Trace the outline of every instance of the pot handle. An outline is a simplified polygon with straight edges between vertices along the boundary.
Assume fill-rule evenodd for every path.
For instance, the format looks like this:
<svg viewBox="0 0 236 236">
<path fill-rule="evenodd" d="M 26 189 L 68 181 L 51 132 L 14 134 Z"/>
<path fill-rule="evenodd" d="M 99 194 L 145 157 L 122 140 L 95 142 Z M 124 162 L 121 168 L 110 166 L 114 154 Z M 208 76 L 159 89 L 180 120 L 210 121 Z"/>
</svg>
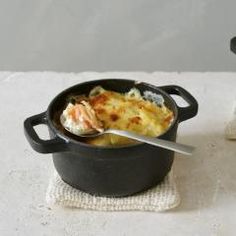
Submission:
<svg viewBox="0 0 236 236">
<path fill-rule="evenodd" d="M 170 95 L 172 94 L 177 95 L 178 95 L 184 99 L 189 105 L 190 106 L 184 107 L 179 107 L 177 104 L 179 115 L 179 122 L 180 122 L 184 121 L 193 117 L 197 114 L 198 110 L 198 104 L 195 98 L 187 91 L 183 88 L 179 86 L 175 85 L 170 85 L 168 86 L 161 86 L 160 88 L 166 92 Z"/>
<path fill-rule="evenodd" d="M 236 37 L 234 37 L 233 39 L 232 37 L 230 44 L 230 48 L 232 52 L 236 53 Z"/>
<path fill-rule="evenodd" d="M 34 128 L 34 126 L 41 124 L 43 124 L 47 125 L 46 115 L 46 111 L 42 113 L 38 114 L 28 118 L 24 121 L 24 132 L 26 137 L 32 148 L 36 151 L 40 153 L 50 153 L 66 151 L 68 147 L 66 141 L 61 138 L 57 136 L 55 138 L 48 140 L 43 140 L 39 137 Z"/>
</svg>

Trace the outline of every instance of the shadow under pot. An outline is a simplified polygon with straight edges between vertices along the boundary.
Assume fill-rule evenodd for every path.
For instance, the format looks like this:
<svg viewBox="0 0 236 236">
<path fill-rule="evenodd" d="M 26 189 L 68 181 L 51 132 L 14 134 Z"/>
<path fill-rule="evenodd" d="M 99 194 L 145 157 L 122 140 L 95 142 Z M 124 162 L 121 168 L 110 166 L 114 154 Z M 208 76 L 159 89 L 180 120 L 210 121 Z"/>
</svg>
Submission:
<svg viewBox="0 0 236 236">
<path fill-rule="evenodd" d="M 110 147 L 100 147 L 87 144 L 78 138 L 66 132 L 60 124 L 59 118 L 61 113 L 67 102 L 67 96 L 83 94 L 87 95 L 94 87 L 99 85 L 106 89 L 123 93 L 128 91 L 134 87 L 140 90 L 140 92 L 149 91 L 163 96 L 166 106 L 174 112 L 174 119 L 171 125 L 165 133 L 158 137 L 165 140 L 175 141 L 179 123 L 195 116 L 198 110 L 198 104 L 194 97 L 187 91 L 181 87 L 175 85 L 171 85 L 159 87 L 146 83 L 123 79 L 104 79 L 102 80 L 96 80 L 78 84 L 63 91 L 54 98 L 49 105 L 46 111 L 40 114 L 27 118 L 24 122 L 25 135 L 34 150 L 41 153 L 52 153 L 54 165 L 59 175 L 63 181 L 75 188 L 94 195 L 110 197 L 122 197 L 131 195 L 148 189 L 162 182 L 171 169 L 174 158 L 174 152 L 144 143 L 140 143 L 129 145 Z M 35 131 L 34 126 L 45 123 L 48 127 L 51 140 L 42 140 Z M 188 103 L 188 107 L 179 107 L 170 95 L 177 95 L 181 97 Z"/>
</svg>

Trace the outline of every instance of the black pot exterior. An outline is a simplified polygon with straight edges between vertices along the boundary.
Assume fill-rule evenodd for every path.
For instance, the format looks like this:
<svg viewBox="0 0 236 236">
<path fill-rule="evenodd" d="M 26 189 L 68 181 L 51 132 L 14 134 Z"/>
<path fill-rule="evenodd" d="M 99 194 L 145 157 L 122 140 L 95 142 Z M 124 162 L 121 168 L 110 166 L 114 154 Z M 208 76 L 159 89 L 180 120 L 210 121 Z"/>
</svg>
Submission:
<svg viewBox="0 0 236 236">
<path fill-rule="evenodd" d="M 145 144 L 129 148 L 115 149 L 115 151 L 111 149 L 85 149 L 78 152 L 61 152 L 53 154 L 53 159 L 54 165 L 61 178 L 70 185 L 76 188 L 94 195 L 112 196 L 113 197 L 125 196 L 133 194 L 149 188 L 162 181 L 169 171 L 170 171 L 174 157 L 174 153 L 165 149 L 155 147 L 147 144 Z M 166 135 L 166 139 L 171 140 L 175 140 L 176 131 L 177 125 Z"/>
<path fill-rule="evenodd" d="M 143 91 L 147 90 L 162 94 L 166 104 L 175 113 L 175 119 L 172 125 L 160 138 L 168 140 L 175 141 L 179 122 L 189 119 L 197 114 L 198 106 L 196 101 L 187 91 L 180 87 L 173 85 L 160 88 L 144 83 L 137 84 L 131 80 L 106 79 L 87 82 L 68 89 L 59 94 L 51 103 L 48 108 L 47 112 L 28 118 L 25 122 L 25 133 L 31 145 L 36 151 L 44 153 L 53 153 L 53 159 L 54 165 L 58 173 L 63 180 L 70 185 L 85 192 L 95 195 L 111 197 L 119 197 L 131 195 L 147 189 L 161 182 L 171 169 L 174 158 L 174 152 L 147 144 L 139 144 L 117 147 L 97 147 L 86 144 L 65 135 L 53 125 L 53 114 L 66 103 L 65 99 L 69 94 L 78 93 L 78 90 L 81 94 L 88 93 L 95 85 L 100 85 L 107 89 L 123 92 L 127 91 L 134 86 Z M 33 126 L 41 123 L 48 124 L 51 140 L 45 141 L 39 138 L 33 128 Z M 190 105 L 185 108 L 179 108 L 169 94 L 176 94 L 184 98 Z"/>
<path fill-rule="evenodd" d="M 231 39 L 230 46 L 231 51 L 236 54 L 236 37 L 235 37 Z"/>
</svg>

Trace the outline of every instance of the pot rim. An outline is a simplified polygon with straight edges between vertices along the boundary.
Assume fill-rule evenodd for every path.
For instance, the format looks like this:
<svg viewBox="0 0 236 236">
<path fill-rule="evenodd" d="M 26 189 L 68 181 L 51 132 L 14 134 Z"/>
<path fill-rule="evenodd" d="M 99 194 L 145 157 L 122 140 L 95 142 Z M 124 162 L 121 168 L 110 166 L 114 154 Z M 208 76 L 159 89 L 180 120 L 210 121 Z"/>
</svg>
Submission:
<svg viewBox="0 0 236 236">
<path fill-rule="evenodd" d="M 131 79 L 117 78 L 103 78 L 99 79 L 95 79 L 80 83 L 78 83 L 63 90 L 54 97 L 49 104 L 47 109 L 46 112 L 46 119 L 49 126 L 55 135 L 61 138 L 69 144 L 70 143 L 78 145 L 81 145 L 86 148 L 99 149 L 104 150 L 129 148 L 140 147 L 138 146 L 148 145 L 145 143 L 139 143 L 122 145 L 112 146 L 98 146 L 79 141 L 69 137 L 62 132 L 58 129 L 57 129 L 53 123 L 51 118 L 50 117 L 50 111 L 55 101 L 65 93 L 66 93 L 70 90 L 81 85 L 84 85 L 99 81 L 103 82 L 104 81 L 113 80 L 117 80 L 117 82 L 133 82 L 134 86 L 138 84 L 142 84 L 148 87 L 150 87 L 158 91 L 163 95 L 167 97 L 171 102 L 173 106 L 172 111 L 173 111 L 175 115 L 174 119 L 168 129 L 160 135 L 155 137 L 156 138 L 160 138 L 162 137 L 172 129 L 176 124 L 177 123 L 179 114 L 177 105 L 174 99 L 166 92 L 157 86 L 149 83 Z"/>
</svg>

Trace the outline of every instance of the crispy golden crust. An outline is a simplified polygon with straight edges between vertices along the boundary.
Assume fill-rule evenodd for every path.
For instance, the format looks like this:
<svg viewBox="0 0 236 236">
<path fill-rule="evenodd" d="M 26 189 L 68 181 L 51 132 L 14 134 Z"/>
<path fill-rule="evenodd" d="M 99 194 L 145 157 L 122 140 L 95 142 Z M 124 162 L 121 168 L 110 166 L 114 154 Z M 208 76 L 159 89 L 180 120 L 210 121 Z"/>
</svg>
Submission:
<svg viewBox="0 0 236 236">
<path fill-rule="evenodd" d="M 160 107 L 150 101 L 144 100 L 141 96 L 137 96 L 131 97 L 126 94 L 117 93 L 117 92 L 103 90 L 103 91 L 94 96 L 90 96 L 88 101 L 95 111 L 98 118 L 103 124 L 105 129 L 110 128 L 133 131 L 141 134 L 154 137 L 158 136 L 162 133 L 168 128 L 170 124 L 173 119 L 173 112 L 169 110 L 165 105 Z M 87 140 L 88 143 L 101 146 L 127 144 L 133 142 L 129 139 L 122 137 L 114 135 L 105 135 L 95 138 L 91 138 Z"/>
</svg>

